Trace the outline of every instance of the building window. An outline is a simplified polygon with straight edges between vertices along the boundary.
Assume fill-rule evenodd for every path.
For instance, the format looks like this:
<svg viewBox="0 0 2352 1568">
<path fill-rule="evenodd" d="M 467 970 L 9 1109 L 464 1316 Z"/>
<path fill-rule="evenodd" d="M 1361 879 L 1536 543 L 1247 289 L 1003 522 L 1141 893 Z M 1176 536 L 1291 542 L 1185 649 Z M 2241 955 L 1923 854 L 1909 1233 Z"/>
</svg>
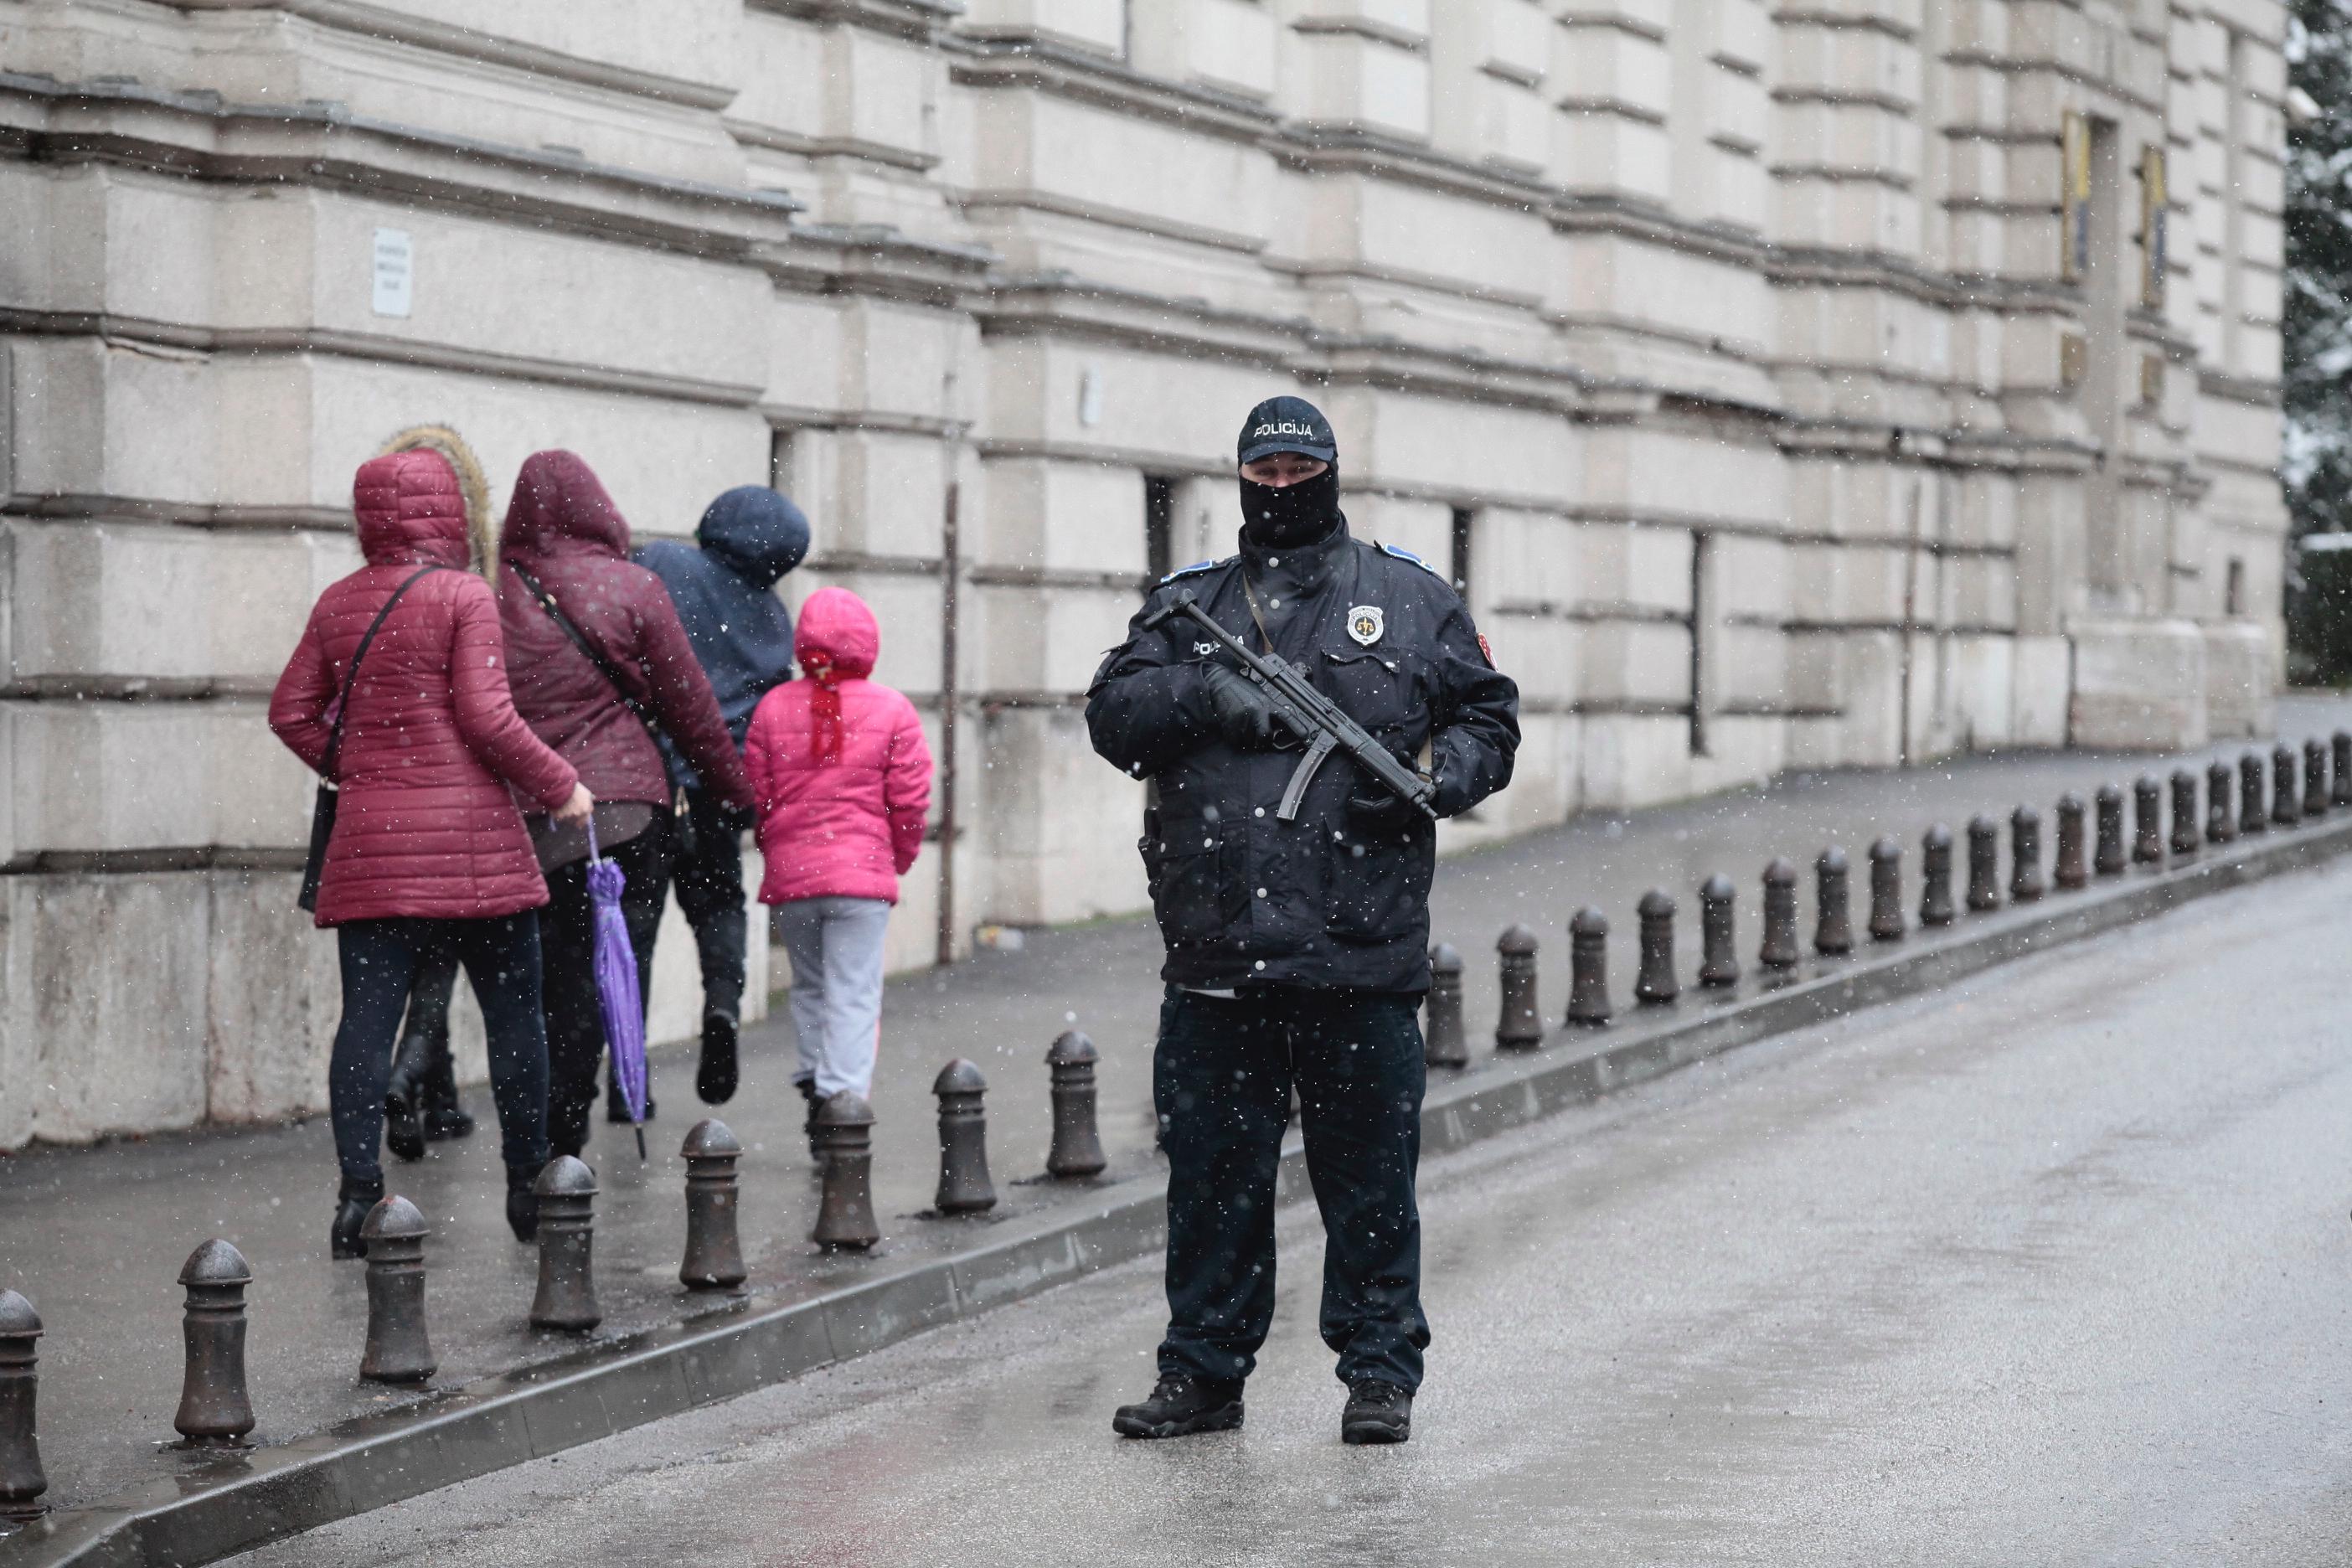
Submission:
<svg viewBox="0 0 2352 1568">
<path fill-rule="evenodd" d="M 779 427 L 772 432 L 768 479 L 770 487 L 788 496 L 793 493 L 796 482 L 794 468 L 795 449 L 794 431 Z"/>
<path fill-rule="evenodd" d="M 2243 559 L 2232 557 L 2227 563 L 2224 597 L 2224 614 L 2231 617 L 2242 616 L 2246 613 L 2244 589 L 2245 576 Z"/>
<path fill-rule="evenodd" d="M 1454 507 L 1451 512 L 1451 549 L 1449 578 L 1455 589 L 1467 600 L 1470 590 L 1475 512 L 1470 507 Z"/>
<path fill-rule="evenodd" d="M 1145 495 L 1144 524 L 1148 588 L 1175 570 L 1173 556 L 1173 533 L 1176 480 L 1169 477 L 1146 475 L 1144 479 Z"/>
</svg>

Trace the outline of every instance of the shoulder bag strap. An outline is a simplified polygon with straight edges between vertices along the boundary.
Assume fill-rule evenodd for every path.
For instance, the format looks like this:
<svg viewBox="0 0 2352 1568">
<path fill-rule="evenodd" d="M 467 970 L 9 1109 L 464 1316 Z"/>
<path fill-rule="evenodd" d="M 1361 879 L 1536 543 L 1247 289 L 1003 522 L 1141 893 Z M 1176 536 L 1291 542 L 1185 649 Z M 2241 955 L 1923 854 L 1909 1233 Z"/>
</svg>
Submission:
<svg viewBox="0 0 2352 1568">
<path fill-rule="evenodd" d="M 321 777 L 332 781 L 339 767 L 341 742 L 361 663 L 386 618 L 406 592 L 425 575 L 451 568 L 436 565 L 426 565 L 398 584 L 376 614 L 357 646 L 339 697 L 328 747 L 322 758 Z"/>
<path fill-rule="evenodd" d="M 550 593 L 529 573 L 510 562 L 506 564 L 532 595 L 548 616 L 613 688 L 621 703 L 642 723 L 659 749 L 662 730 L 649 708 L 631 693 L 615 667 L 603 656 L 560 607 Z"/>
</svg>

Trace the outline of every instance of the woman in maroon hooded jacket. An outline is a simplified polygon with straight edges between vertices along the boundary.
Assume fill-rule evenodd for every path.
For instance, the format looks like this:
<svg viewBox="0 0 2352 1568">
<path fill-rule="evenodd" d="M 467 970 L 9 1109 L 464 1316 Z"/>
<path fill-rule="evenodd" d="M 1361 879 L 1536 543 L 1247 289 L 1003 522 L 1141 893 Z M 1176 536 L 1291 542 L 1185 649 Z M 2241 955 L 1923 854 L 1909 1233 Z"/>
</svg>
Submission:
<svg viewBox="0 0 2352 1568">
<path fill-rule="evenodd" d="M 331 1105 L 342 1180 L 330 1245 L 336 1258 L 363 1256 L 361 1224 L 383 1190 L 378 1150 L 390 1051 L 421 957 L 452 950 L 465 965 L 484 1015 L 509 1180 L 508 1219 L 520 1240 L 536 1231 L 530 1184 L 549 1156 L 545 1125 L 547 1057 L 541 1020 L 538 910 L 548 899 L 514 795 L 559 817 L 585 821 L 593 801 L 572 765 L 539 741 L 518 717 L 509 694 L 496 602 L 486 580 L 469 569 L 469 518 L 457 468 L 473 466 L 456 437 L 439 434 L 456 460 L 437 449 L 396 450 L 362 465 L 354 480 L 354 512 L 365 565 L 322 593 L 270 700 L 270 727 L 314 771 L 331 767 L 340 803 L 317 900 L 316 924 L 337 929 L 344 1006 L 330 1064 Z M 352 659 L 372 625 L 378 626 L 354 679 Z M 329 758 L 338 703 L 343 730 Z"/>
<path fill-rule="evenodd" d="M 626 879 L 623 907 L 639 970 L 641 998 L 649 994 L 653 953 L 674 855 L 673 784 L 651 731 L 666 732 L 706 786 L 726 804 L 748 810 L 752 801 L 739 752 L 662 581 L 629 560 L 629 527 L 588 465 L 574 453 L 536 452 L 521 467 L 501 534 L 499 600 L 516 708 L 535 733 L 575 766 L 598 802 L 594 818 L 599 850 L 620 864 Z M 593 926 L 586 881 L 587 834 L 534 818 L 531 825 L 551 897 L 542 925 L 545 1010 L 551 1068 L 550 1133 L 554 1152 L 578 1155 L 584 1145 L 604 1036 L 594 984 Z"/>
</svg>

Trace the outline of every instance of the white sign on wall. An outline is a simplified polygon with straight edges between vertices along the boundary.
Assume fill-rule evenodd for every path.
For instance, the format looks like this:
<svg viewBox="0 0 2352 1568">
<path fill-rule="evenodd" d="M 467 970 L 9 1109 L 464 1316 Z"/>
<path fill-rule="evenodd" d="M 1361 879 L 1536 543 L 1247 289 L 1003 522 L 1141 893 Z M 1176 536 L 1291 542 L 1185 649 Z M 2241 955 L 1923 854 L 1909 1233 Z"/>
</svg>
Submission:
<svg viewBox="0 0 2352 1568">
<path fill-rule="evenodd" d="M 379 316 L 406 318 L 411 314 L 413 287 L 414 250 L 412 238 L 408 231 L 379 227 L 373 231 L 372 263 L 373 312 Z"/>
</svg>

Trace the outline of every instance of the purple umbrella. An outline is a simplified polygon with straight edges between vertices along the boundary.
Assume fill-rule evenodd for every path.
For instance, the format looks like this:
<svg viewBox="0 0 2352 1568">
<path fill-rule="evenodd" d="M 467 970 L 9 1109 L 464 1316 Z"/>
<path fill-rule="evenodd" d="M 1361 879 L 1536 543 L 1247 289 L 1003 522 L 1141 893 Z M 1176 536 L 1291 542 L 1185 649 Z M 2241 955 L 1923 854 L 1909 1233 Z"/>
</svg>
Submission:
<svg viewBox="0 0 2352 1568">
<path fill-rule="evenodd" d="M 646 1157 L 643 1126 L 646 1100 L 647 1068 L 645 1050 L 644 1016 L 637 965 L 621 905 L 626 875 L 617 862 L 599 857 L 593 817 L 588 827 L 590 863 L 587 876 L 594 931 L 593 972 L 614 1075 L 634 1123 L 641 1161 Z"/>
</svg>

